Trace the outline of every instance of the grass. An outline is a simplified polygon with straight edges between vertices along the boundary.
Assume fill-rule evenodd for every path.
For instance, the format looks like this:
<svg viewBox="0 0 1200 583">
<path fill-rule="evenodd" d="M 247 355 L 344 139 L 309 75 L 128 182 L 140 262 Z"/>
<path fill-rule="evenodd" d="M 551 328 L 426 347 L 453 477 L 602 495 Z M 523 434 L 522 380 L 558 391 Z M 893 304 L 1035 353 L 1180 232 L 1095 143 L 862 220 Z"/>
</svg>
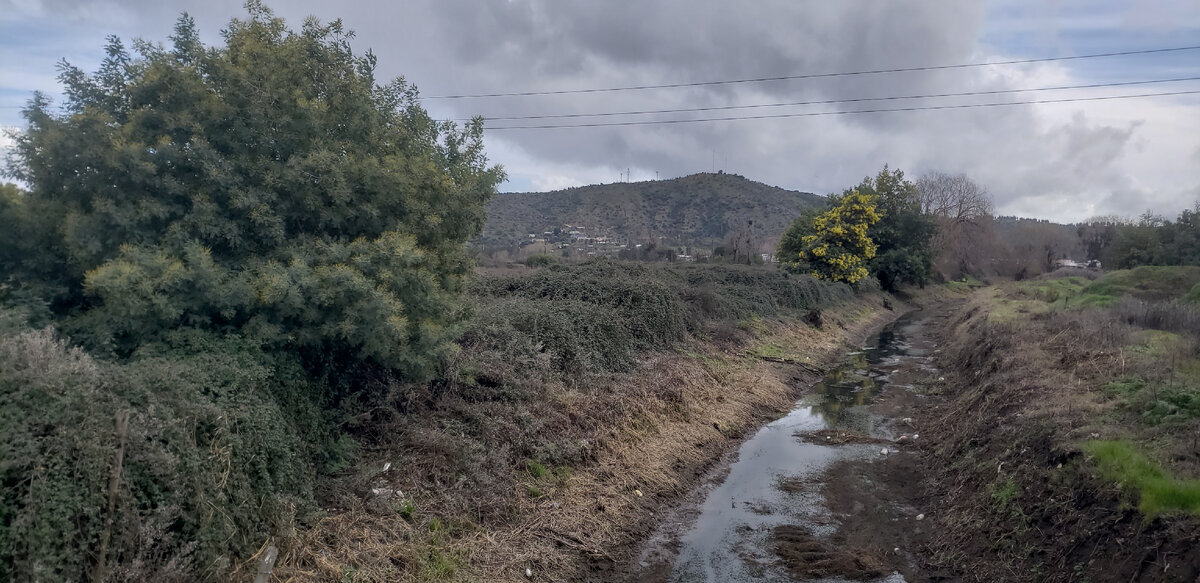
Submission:
<svg viewBox="0 0 1200 583">
<path fill-rule="evenodd" d="M 1136 490 L 1140 494 L 1139 509 L 1148 519 L 1166 512 L 1181 511 L 1200 516 L 1200 480 L 1190 479 L 1178 479 L 1171 476 L 1157 464 L 1139 451 L 1130 442 L 1093 440 L 1085 443 L 1084 448 L 1094 459 L 1101 473 L 1105 478 Z"/>
<path fill-rule="evenodd" d="M 1005 482 L 995 482 L 989 485 L 989 495 L 997 507 L 1000 512 L 1007 510 L 1012 501 L 1016 499 L 1020 492 L 1020 490 L 1014 480 L 1010 477 Z"/>
<path fill-rule="evenodd" d="M 545 465 L 535 460 L 526 460 L 526 466 L 528 471 L 531 476 L 536 479 L 539 479 L 547 475 L 549 472 Z"/>
<path fill-rule="evenodd" d="M 1144 266 L 1133 269 L 1110 272 L 1100 279 L 1085 287 L 1072 304 L 1082 306 L 1105 306 L 1113 303 L 1122 296 L 1129 296 L 1145 300 L 1164 300 L 1185 297 L 1200 296 L 1200 267 L 1192 266 Z"/>
</svg>

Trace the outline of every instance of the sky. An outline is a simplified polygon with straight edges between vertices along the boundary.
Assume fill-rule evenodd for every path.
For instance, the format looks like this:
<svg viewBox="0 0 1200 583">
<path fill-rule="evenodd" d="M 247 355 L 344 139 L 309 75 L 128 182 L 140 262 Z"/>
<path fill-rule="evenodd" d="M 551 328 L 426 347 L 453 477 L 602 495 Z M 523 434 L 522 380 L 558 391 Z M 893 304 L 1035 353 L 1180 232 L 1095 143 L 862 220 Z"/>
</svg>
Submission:
<svg viewBox="0 0 1200 583">
<path fill-rule="evenodd" d="M 420 89 L 425 107 L 437 118 L 489 117 L 486 141 L 489 158 L 508 170 L 504 191 L 545 191 L 586 184 L 647 180 L 720 170 L 790 189 L 820 193 L 839 192 L 889 164 L 912 178 L 934 171 L 965 174 L 990 190 L 998 213 L 1072 222 L 1103 214 L 1135 216 L 1148 210 L 1171 217 L 1200 201 L 1200 94 L 970 108 L 853 114 L 860 110 L 1080 98 L 1200 90 L 1200 80 L 992 95 L 838 103 L 659 114 L 507 121 L 493 118 L 740 106 L 1104 84 L 1200 77 L 1200 50 L 921 71 L 638 90 L 445 100 L 446 95 L 615 88 L 1052 58 L 1200 45 L 1200 3 L 1195 0 L 959 0 L 951 3 L 922 0 L 757 0 L 751 3 L 710 0 L 428 0 L 291 1 L 267 3 L 296 29 L 310 14 L 326 22 L 338 18 L 358 34 L 353 46 L 377 54 L 379 80 L 402 76 Z M 0 0 L 0 127 L 21 129 L 20 109 L 36 89 L 59 97 L 56 63 L 63 59 L 88 71 L 98 67 L 107 34 L 164 43 L 182 11 L 194 16 L 205 42 L 218 45 L 229 18 L 245 16 L 240 0 Z M 505 130 L 500 127 L 834 112 L 838 114 L 629 126 Z"/>
</svg>

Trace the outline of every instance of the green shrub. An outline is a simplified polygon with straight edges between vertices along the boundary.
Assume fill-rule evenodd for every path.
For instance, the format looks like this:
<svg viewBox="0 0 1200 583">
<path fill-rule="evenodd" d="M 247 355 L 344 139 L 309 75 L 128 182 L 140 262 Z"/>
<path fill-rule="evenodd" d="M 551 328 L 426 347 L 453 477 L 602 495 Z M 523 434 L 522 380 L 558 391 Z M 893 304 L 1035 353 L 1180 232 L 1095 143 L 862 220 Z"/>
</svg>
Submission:
<svg viewBox="0 0 1200 583">
<path fill-rule="evenodd" d="M 121 365 L 97 361 L 59 339 L 48 330 L 9 332 L 0 338 L 0 480 L 4 485 L 0 502 L 0 580 L 45 581 L 78 581 L 88 579 L 101 558 L 112 576 L 122 580 L 223 580 L 236 562 L 246 558 L 270 536 L 286 536 L 297 513 L 312 507 L 312 454 L 275 403 L 260 390 L 273 381 L 271 371 L 253 357 L 224 354 L 206 354 L 182 359 L 144 358 Z M 120 478 L 115 491 L 108 488 L 120 443 L 124 443 Z M 117 418 L 129 415 L 123 437 L 117 433 Z M 109 542 L 103 557 L 96 556 L 105 537 Z"/>
</svg>

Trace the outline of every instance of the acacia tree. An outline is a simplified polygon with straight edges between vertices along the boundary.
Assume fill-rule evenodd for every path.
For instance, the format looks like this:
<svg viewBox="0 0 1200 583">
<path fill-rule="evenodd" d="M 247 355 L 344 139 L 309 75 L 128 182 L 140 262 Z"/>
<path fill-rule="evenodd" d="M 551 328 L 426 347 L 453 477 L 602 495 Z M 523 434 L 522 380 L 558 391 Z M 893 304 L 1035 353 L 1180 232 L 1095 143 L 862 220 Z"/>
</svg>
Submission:
<svg viewBox="0 0 1200 583">
<path fill-rule="evenodd" d="M 56 210 L 54 234 L 61 252 L 43 263 L 63 265 L 53 273 L 63 291 L 54 297 L 58 312 L 72 336 L 118 355 L 128 355 L 151 342 L 176 342 L 190 331 L 241 335 L 269 348 L 300 352 L 309 365 L 328 371 L 366 363 L 418 377 L 428 373 L 448 346 L 464 313 L 458 299 L 471 264 L 463 243 L 481 231 L 487 201 L 505 175 L 484 156 L 480 118 L 461 127 L 431 119 L 419 104 L 417 90 L 402 79 L 376 84 L 374 54 L 355 55 L 340 21 L 324 24 L 310 18 L 295 32 L 258 1 L 250 1 L 247 20 L 234 19 L 223 33 L 225 46 L 205 47 L 188 15 L 179 18 L 170 48 L 138 41 L 132 53 L 113 36 L 99 71 L 90 75 L 64 62 L 59 73 L 67 95 L 64 114 L 53 113 L 48 99 L 38 94 L 24 111 L 29 128 L 17 137 L 10 173 L 31 188 L 16 205 Z M 3 263 L 0 276 L 22 276 L 46 267 Z"/>
<path fill-rule="evenodd" d="M 810 266 L 813 277 L 854 284 L 869 276 L 866 265 L 876 254 L 877 246 L 868 235 L 868 230 L 882 218 L 877 211 L 875 197 L 856 191 L 852 191 L 837 198 L 834 207 L 812 219 L 812 233 L 801 237 L 802 247 L 797 256 L 798 263 Z"/>
</svg>

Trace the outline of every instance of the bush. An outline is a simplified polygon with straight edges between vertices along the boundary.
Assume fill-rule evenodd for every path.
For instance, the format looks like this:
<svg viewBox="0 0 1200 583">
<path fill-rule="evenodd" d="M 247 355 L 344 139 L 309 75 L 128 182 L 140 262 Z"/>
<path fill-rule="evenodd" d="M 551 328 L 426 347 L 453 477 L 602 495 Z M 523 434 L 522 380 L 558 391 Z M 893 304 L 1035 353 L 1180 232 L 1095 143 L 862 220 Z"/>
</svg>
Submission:
<svg viewBox="0 0 1200 583">
<path fill-rule="evenodd" d="M 528 275 L 476 279 L 472 288 L 473 295 L 493 298 L 516 297 L 534 300 L 573 300 L 607 308 L 613 311 L 640 348 L 665 347 L 684 339 L 686 331 L 684 306 L 677 289 L 653 267 L 602 260 L 598 260 L 576 265 L 553 265 Z"/>
<path fill-rule="evenodd" d="M 571 299 L 531 301 L 523 298 L 510 298 L 496 301 L 486 306 L 483 313 L 475 319 L 461 342 L 475 350 L 494 350 L 505 354 L 524 376 L 537 374 L 541 355 L 549 355 L 554 370 L 570 377 L 588 371 L 594 372 L 627 370 L 633 363 L 633 353 L 637 346 L 627 316 L 614 308 Z"/>
<path fill-rule="evenodd" d="M 120 365 L 97 361 L 56 337 L 49 329 L 13 331 L 11 325 L 0 339 L 0 479 L 4 485 L 0 510 L 0 580 L 71 581 L 90 580 L 101 563 L 118 580 L 224 580 L 237 564 L 272 536 L 288 536 L 295 514 L 311 508 L 313 472 L 308 449 L 280 410 L 260 389 L 274 382 L 270 370 L 248 355 L 209 354 L 178 360 L 147 358 Z M 120 450 L 123 455 L 116 489 L 108 486 Z"/>
<path fill-rule="evenodd" d="M 470 352 L 476 371 L 489 377 L 476 379 L 520 389 L 530 387 L 548 375 L 560 375 L 573 383 L 583 373 L 621 372 L 632 368 L 638 350 L 665 348 L 685 339 L 691 331 L 727 337 L 733 321 L 789 314 L 799 316 L 815 308 L 823 308 L 853 298 L 854 292 L 849 285 L 823 282 L 809 276 L 796 276 L 780 270 L 728 265 L 666 267 L 598 260 L 580 264 L 555 264 L 536 272 L 512 276 L 476 278 L 471 293 L 479 300 L 480 310 L 459 342 Z"/>
</svg>

